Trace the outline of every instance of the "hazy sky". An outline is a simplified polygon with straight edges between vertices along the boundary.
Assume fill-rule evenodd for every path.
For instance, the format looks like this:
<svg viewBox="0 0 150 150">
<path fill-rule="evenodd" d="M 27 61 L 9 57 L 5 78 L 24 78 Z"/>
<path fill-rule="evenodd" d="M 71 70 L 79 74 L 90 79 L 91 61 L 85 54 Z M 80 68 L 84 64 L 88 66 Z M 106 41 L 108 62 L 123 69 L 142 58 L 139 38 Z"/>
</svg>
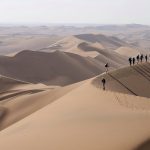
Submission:
<svg viewBox="0 0 150 150">
<path fill-rule="evenodd" d="M 0 0 L 0 23 L 35 23 L 33 24 L 40 23 L 77 23 L 110 24 L 124 24 L 131 23 L 146 24 L 150 24 L 150 0 Z"/>
</svg>

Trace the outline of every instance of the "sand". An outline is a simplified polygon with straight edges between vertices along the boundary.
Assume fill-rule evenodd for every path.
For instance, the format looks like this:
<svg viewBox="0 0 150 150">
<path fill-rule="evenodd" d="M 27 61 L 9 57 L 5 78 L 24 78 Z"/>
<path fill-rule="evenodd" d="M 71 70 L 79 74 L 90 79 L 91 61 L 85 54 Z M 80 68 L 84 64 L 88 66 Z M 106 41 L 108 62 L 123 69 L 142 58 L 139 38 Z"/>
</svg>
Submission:
<svg viewBox="0 0 150 150">
<path fill-rule="evenodd" d="M 13 56 L 17 53 L 23 50 L 39 50 L 45 47 L 46 47 L 60 39 L 60 37 L 53 35 L 35 35 L 31 33 L 28 33 L 24 32 L 23 34 L 19 34 L 5 35 L 1 35 L 2 33 L 0 35 L 0 54 L 2 55 Z"/>
<path fill-rule="evenodd" d="M 95 57 L 99 55 L 99 51 L 102 50 L 114 50 L 123 46 L 130 46 L 129 44 L 117 38 L 112 36 L 108 36 L 100 34 L 78 34 L 80 35 L 68 36 L 55 43 L 50 45 L 49 47 L 40 50 L 49 52 L 57 50 L 61 51 L 74 53 L 80 55 L 84 57 L 90 56 L 91 57 Z"/>
<path fill-rule="evenodd" d="M 53 51 L 60 50 L 58 51 L 68 52 L 80 55 L 80 56 L 87 57 L 89 56 L 93 58 L 97 56 L 98 54 L 98 52 L 92 50 L 90 51 L 83 51 L 80 47 L 80 43 L 81 45 L 84 41 L 85 42 L 87 41 L 81 40 L 79 39 L 74 36 L 68 36 L 64 38 L 59 41 L 55 42 L 57 43 L 52 44 L 46 48 L 41 49 L 41 51 L 51 52 Z M 103 45 L 99 45 L 99 48 L 103 47 L 101 46 Z"/>
<path fill-rule="evenodd" d="M 97 87 L 101 86 L 98 84 L 101 83 L 102 77 L 103 77 L 106 79 L 107 83 L 106 89 L 112 91 L 124 93 L 129 94 L 136 95 L 144 97 L 149 97 L 150 99 L 150 93 L 149 88 L 150 90 L 150 64 L 148 63 L 143 63 L 145 64 L 134 65 L 136 66 L 122 68 L 117 70 L 118 71 L 111 71 L 107 74 L 104 73 L 102 76 L 98 77 L 94 80 L 93 79 L 93 84 Z"/>
<path fill-rule="evenodd" d="M 60 91 L 67 87 L 65 94 L 58 96 L 55 100 L 50 101 L 53 91 L 47 91 L 28 97 L 30 100 L 36 97 L 40 99 L 47 99 L 50 103 L 41 109 L 27 116 L 23 119 L 5 129 L 0 132 L 0 144 L 2 149 L 8 150 L 12 149 L 19 150 L 30 150 L 34 149 L 39 150 L 43 149 L 47 150 L 51 149 L 56 150 L 76 149 L 89 150 L 100 150 L 98 149 L 107 150 L 134 150 L 150 138 L 150 130 L 149 126 L 150 122 L 150 100 L 149 98 L 132 95 L 128 93 L 123 93 L 123 87 L 121 92 L 113 91 L 113 88 L 121 88 L 114 82 L 111 90 L 103 91 L 101 87 L 97 87 L 93 82 L 97 81 L 99 85 L 97 78 L 93 78 L 71 86 L 61 88 Z M 124 68 L 113 73 L 114 76 L 120 76 L 121 81 L 126 80 L 145 80 L 145 77 L 138 75 L 128 67 L 129 68 Z M 122 72 L 128 72 L 128 76 L 124 77 Z M 143 86 L 143 90 L 141 93 L 148 88 Z M 130 88 L 132 84 L 128 83 Z M 149 63 L 145 65 L 149 67 Z"/>
<path fill-rule="evenodd" d="M 136 57 L 139 53 L 140 55 L 140 51 L 136 49 L 128 47 L 121 47 L 116 50 L 114 51 L 121 55 L 128 57 Z"/>
<path fill-rule="evenodd" d="M 137 45 L 141 45 L 144 43 L 135 43 L 134 36 L 132 37 L 128 34 L 119 31 L 115 38 L 108 32 L 109 37 L 101 34 L 81 34 L 73 36 L 68 36 L 56 42 L 57 36 L 52 40 L 51 37 L 41 34 L 49 31 L 49 27 L 40 27 L 39 36 L 21 35 L 14 35 L 13 39 L 9 38 L 5 35 L 5 41 L 0 41 L 1 50 L 6 49 L 9 54 L 11 47 L 14 54 L 7 56 L 0 56 L 0 74 L 2 74 L 0 81 L 0 147 L 4 150 L 50 150 L 107 150 L 149 150 L 150 148 L 150 94 L 150 63 L 145 63 L 130 67 L 122 67 L 128 64 L 128 57 L 137 55 L 136 47 Z M 108 74 L 103 73 L 105 70 L 104 65 L 108 62 L 110 66 L 110 70 Z M 101 81 L 104 76 L 106 80 L 106 91 L 103 91 Z M 34 32 L 35 28 L 20 27 L 19 30 L 23 29 L 26 33 L 30 30 Z M 27 50 L 16 53 L 16 49 L 18 52 L 22 49 L 26 49 L 41 50 L 38 52 Z M 62 26 L 58 32 L 69 29 Z M 71 32 L 76 29 L 70 27 Z M 121 36 L 123 40 L 116 38 Z M 11 30 L 8 28 L 5 32 Z M 0 40 L 4 38 L 0 36 Z M 135 45 L 135 49 L 131 46 Z M 86 32 L 91 29 L 88 28 Z M 128 43 L 128 36 L 130 38 Z M 110 32 L 113 33 L 112 29 Z"/>
<path fill-rule="evenodd" d="M 19 53 L 13 57 L 4 57 L 0 59 L 0 74 L 13 78 L 17 79 L 31 83 L 42 83 L 48 85 L 62 86 L 70 84 L 84 80 L 95 76 L 103 72 L 105 69 L 104 64 L 103 66 L 94 59 L 93 58 L 89 59 L 90 58 L 80 56 L 75 54 L 57 51 L 51 53 L 39 52 L 31 51 L 27 50 Z"/>
</svg>

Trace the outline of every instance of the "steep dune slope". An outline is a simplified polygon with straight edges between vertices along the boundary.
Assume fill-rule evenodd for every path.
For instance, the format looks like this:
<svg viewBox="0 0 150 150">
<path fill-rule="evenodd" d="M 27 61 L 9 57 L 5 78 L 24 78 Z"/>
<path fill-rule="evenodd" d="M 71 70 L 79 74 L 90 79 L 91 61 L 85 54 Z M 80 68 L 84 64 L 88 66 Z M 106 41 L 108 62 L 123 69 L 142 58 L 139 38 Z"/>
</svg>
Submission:
<svg viewBox="0 0 150 150">
<path fill-rule="evenodd" d="M 120 48 L 118 47 L 127 46 L 132 46 L 127 43 L 115 37 L 111 37 L 99 34 L 81 34 L 79 35 L 69 36 L 59 41 L 54 44 L 53 44 L 46 48 L 40 50 L 45 51 L 53 51 L 57 50 L 61 51 L 74 53 L 85 57 L 86 56 L 95 57 L 99 54 L 99 50 L 114 50 Z M 88 46 L 88 47 L 86 46 L 87 44 Z"/>
<path fill-rule="evenodd" d="M 84 80 L 88 78 L 90 78 L 103 72 L 105 68 L 103 68 L 96 63 L 94 63 L 94 58 L 92 62 L 87 58 L 74 54 L 61 52 L 58 51 L 50 53 L 41 52 L 27 51 L 23 51 L 12 57 L 8 57 L 1 59 L 0 60 L 0 73 L 6 76 L 7 76 L 25 81 L 33 83 L 42 83 L 52 85 L 65 85 L 73 83 Z"/>
<path fill-rule="evenodd" d="M 104 66 L 104 64 L 109 63 L 111 67 L 117 68 L 117 67 L 125 65 L 127 62 L 127 58 L 111 50 L 101 49 L 95 46 L 96 47 L 92 46 L 90 46 L 92 45 L 85 42 L 82 43 L 77 46 L 84 51 L 95 51 L 99 53 L 95 58 L 97 60 Z"/>
<path fill-rule="evenodd" d="M 37 85 L 34 87 L 33 86 L 31 91 L 27 86 L 25 91 L 24 89 L 24 93 L 13 96 L 13 94 L 8 94 L 10 95 L 5 96 L 5 99 L 2 100 L 2 96 L 1 98 L 0 96 L 0 130 L 1 130 L 20 120 L 36 111 L 45 106 L 53 102 L 62 96 L 66 94 L 75 88 L 79 86 L 83 83 L 81 82 L 79 83 L 78 83 L 64 87 L 56 87 L 58 88 L 47 87 L 47 89 L 45 89 L 41 86 Z M 35 91 L 35 87 L 38 89 L 38 90 Z M 18 93 L 14 91 L 14 95 L 16 93 Z M 4 96 L 3 97 L 4 98 Z"/>
<path fill-rule="evenodd" d="M 24 86 L 29 84 L 29 83 L 17 80 L 10 78 L 0 75 L 0 91 L 1 93 L 5 91 L 13 88 L 17 86 Z"/>
<path fill-rule="evenodd" d="M 139 96 L 148 97 L 150 98 L 150 63 L 143 63 L 145 64 L 141 64 L 130 67 L 123 68 L 116 71 L 109 72 L 108 74 L 104 74 L 101 76 L 96 78 L 93 82 L 93 83 L 96 87 L 100 86 L 101 80 L 103 76 L 106 80 L 106 89 L 108 90 L 125 93 Z"/>
<path fill-rule="evenodd" d="M 19 52 L 16 56 L 3 58 L 2 60 L 0 59 L 1 64 L 0 72 L 4 75 L 23 80 L 28 82 L 35 83 L 42 83 L 50 85 L 61 85 L 61 86 L 74 83 L 80 81 L 87 79 L 105 71 L 105 69 L 104 65 L 108 62 L 111 69 L 121 67 L 127 64 L 127 58 L 109 50 L 101 50 L 97 48 L 93 48 L 100 54 L 94 58 L 90 57 L 82 57 L 82 56 L 71 53 L 57 51 L 49 53 L 41 52 L 25 51 Z M 86 44 L 85 49 L 91 48 L 88 44 L 87 46 Z M 79 74 L 76 73 L 79 72 Z"/>
<path fill-rule="evenodd" d="M 2 149 L 9 150 L 15 149 L 16 150 L 26 150 L 26 149 L 30 150 L 34 149 L 39 150 L 43 149 L 47 150 L 51 149 L 56 150 L 76 149 L 89 150 L 100 150 L 98 149 L 107 150 L 133 150 L 150 137 L 150 130 L 149 126 L 150 122 L 150 99 L 138 97 L 130 95 L 110 92 L 108 91 L 105 92 L 97 88 L 91 83 L 93 79 L 85 82 L 84 83 L 60 98 L 56 101 L 48 105 L 42 109 L 15 124 L 0 132 L 0 144 Z M 37 136 L 39 141 L 37 143 Z"/>
<path fill-rule="evenodd" d="M 7 77 L 1 75 L 0 78 L 0 131 L 2 126 L 2 121 L 4 121 L 5 120 L 7 115 L 10 114 L 15 116 L 15 114 L 17 115 L 16 119 L 20 115 L 22 114 L 20 113 L 12 113 L 13 107 L 16 112 L 20 112 L 18 111 L 21 110 L 23 111 L 22 106 L 25 107 L 25 105 L 23 105 L 23 102 L 21 98 L 16 105 L 10 105 L 10 107 L 6 107 L 6 106 L 8 102 L 6 101 L 8 101 L 13 104 L 15 102 L 18 97 L 28 96 L 32 95 L 36 93 L 39 93 L 43 91 L 53 89 L 57 87 L 49 87 L 45 85 L 41 84 L 33 84 L 11 78 Z M 15 121 L 15 117 L 11 117 L 11 120 Z M 30 103 L 28 107 L 32 105 L 31 102 L 33 101 L 30 101 Z M 29 108 L 25 110 L 27 111 Z M 14 99 L 15 101 L 13 101 Z M 21 107 L 18 107 L 19 106 Z"/>
</svg>

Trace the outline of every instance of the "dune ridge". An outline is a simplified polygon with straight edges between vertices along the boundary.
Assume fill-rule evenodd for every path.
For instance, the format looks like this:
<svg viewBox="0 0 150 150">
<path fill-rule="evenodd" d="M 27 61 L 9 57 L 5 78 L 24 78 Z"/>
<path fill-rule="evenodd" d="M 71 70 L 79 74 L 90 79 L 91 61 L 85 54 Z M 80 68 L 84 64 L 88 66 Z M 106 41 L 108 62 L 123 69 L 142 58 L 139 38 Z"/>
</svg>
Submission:
<svg viewBox="0 0 150 150">
<path fill-rule="evenodd" d="M 112 71 L 107 74 L 103 74 L 102 76 L 98 77 L 94 80 L 93 79 L 93 84 L 97 87 L 98 87 L 100 82 L 101 82 L 102 77 L 105 77 L 107 82 L 106 86 L 107 90 L 108 90 L 125 93 L 128 94 L 140 96 L 145 97 L 149 97 L 150 99 L 150 94 L 149 90 L 150 86 L 150 63 L 143 63 L 145 64 L 134 65 L 136 66 L 122 68 L 117 70 L 118 71 Z"/>
</svg>

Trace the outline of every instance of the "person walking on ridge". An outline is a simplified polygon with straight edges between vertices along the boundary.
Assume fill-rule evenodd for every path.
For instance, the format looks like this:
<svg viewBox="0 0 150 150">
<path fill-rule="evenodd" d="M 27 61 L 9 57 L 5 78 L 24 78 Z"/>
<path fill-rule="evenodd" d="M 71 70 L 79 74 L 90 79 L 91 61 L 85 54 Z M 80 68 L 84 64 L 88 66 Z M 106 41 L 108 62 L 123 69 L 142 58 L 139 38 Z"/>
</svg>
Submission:
<svg viewBox="0 0 150 150">
<path fill-rule="evenodd" d="M 140 57 L 138 54 L 136 58 L 137 60 L 137 65 L 139 63 Z"/>
<path fill-rule="evenodd" d="M 130 56 L 129 61 L 130 67 L 132 64 L 132 58 Z"/>
<path fill-rule="evenodd" d="M 106 82 L 105 78 L 101 78 L 103 79 L 100 81 L 102 81 L 103 89 L 104 90 L 105 90 L 105 86 Z"/>
<path fill-rule="evenodd" d="M 109 66 L 107 62 L 105 65 L 106 70 L 106 74 L 108 72 L 108 68 Z"/>
<path fill-rule="evenodd" d="M 145 57 L 146 63 L 148 60 L 148 56 L 146 54 Z"/>
<path fill-rule="evenodd" d="M 135 58 L 133 56 L 133 65 L 135 65 Z"/>
<path fill-rule="evenodd" d="M 140 57 L 141 63 L 143 62 L 143 57 L 144 57 L 142 53 Z"/>
</svg>

